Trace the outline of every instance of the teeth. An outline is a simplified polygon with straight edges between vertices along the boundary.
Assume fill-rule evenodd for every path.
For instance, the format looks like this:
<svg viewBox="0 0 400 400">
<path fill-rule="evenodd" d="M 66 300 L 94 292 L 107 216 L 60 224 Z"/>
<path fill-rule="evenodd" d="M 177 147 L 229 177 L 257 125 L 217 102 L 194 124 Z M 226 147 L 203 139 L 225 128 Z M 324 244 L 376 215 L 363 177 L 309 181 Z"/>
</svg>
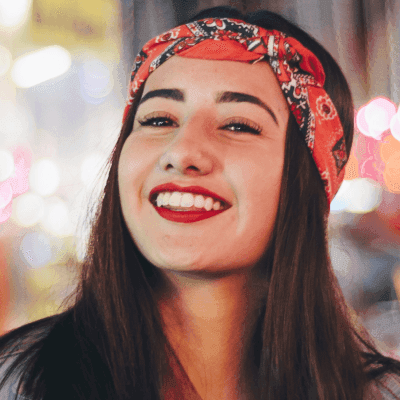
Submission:
<svg viewBox="0 0 400 400">
<path fill-rule="evenodd" d="M 188 193 L 184 193 L 182 196 L 180 204 L 181 207 L 192 207 L 194 204 L 194 197 L 192 194 Z"/>
<path fill-rule="evenodd" d="M 214 202 L 212 198 L 208 197 L 205 201 L 204 208 L 207 210 L 205 211 L 210 211 L 212 209 L 213 205 Z"/>
<path fill-rule="evenodd" d="M 201 195 L 196 195 L 194 199 L 194 203 L 195 207 L 199 208 L 203 208 L 204 206 L 205 200 L 203 196 Z"/>
<path fill-rule="evenodd" d="M 220 203 L 221 202 L 217 201 L 213 204 L 213 210 L 219 210 L 220 208 Z"/>
<path fill-rule="evenodd" d="M 215 201 L 210 197 L 205 198 L 204 196 L 200 195 L 194 195 L 190 193 L 170 192 L 162 192 L 157 195 L 156 203 L 158 207 L 165 206 L 188 208 L 194 207 L 197 208 L 204 208 L 208 211 L 212 210 L 217 210 L 221 209 L 221 202 Z"/>
<path fill-rule="evenodd" d="M 173 192 L 170 198 L 169 199 L 169 205 L 172 206 L 176 207 L 180 205 L 182 195 L 178 192 Z"/>
<path fill-rule="evenodd" d="M 157 197 L 157 206 L 160 207 L 163 205 L 163 201 L 164 193 L 159 193 Z"/>
<path fill-rule="evenodd" d="M 165 206 L 169 204 L 169 198 L 171 197 L 171 193 L 169 192 L 165 192 L 163 198 L 163 205 Z"/>
</svg>

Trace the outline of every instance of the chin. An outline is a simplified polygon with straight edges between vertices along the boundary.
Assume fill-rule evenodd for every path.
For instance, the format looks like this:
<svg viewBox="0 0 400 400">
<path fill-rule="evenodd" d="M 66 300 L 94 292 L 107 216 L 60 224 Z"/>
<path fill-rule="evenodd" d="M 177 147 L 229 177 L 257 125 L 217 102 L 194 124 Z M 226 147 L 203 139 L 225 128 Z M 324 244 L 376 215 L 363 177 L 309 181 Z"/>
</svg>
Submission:
<svg viewBox="0 0 400 400">
<path fill-rule="evenodd" d="M 188 272 L 198 270 L 202 270 L 205 266 L 200 263 L 196 262 L 193 258 L 193 254 L 182 255 L 178 258 L 176 254 L 172 257 L 162 257 L 162 259 L 154 260 L 153 264 L 157 267 L 161 269 L 177 271 Z"/>
</svg>

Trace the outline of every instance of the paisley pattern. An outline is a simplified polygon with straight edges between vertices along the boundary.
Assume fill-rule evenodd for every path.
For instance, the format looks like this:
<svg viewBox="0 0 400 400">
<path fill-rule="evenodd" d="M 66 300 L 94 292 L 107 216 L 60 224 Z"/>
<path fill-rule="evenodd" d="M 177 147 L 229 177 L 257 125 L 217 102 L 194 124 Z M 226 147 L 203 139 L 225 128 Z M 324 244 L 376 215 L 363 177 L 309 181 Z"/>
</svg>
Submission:
<svg viewBox="0 0 400 400">
<path fill-rule="evenodd" d="M 241 61 L 251 63 L 266 60 L 274 71 L 290 109 L 296 120 L 309 150 L 319 170 L 329 205 L 344 179 L 344 167 L 348 159 L 342 127 L 337 111 L 331 99 L 324 89 L 325 75 L 322 65 L 316 56 L 295 39 L 275 30 L 268 30 L 239 20 L 226 18 L 207 18 L 174 28 L 158 36 L 147 42 L 136 58 L 133 67 L 123 119 L 124 122 L 136 93 L 152 72 L 171 57 L 177 54 L 183 57 L 206 59 Z"/>
</svg>

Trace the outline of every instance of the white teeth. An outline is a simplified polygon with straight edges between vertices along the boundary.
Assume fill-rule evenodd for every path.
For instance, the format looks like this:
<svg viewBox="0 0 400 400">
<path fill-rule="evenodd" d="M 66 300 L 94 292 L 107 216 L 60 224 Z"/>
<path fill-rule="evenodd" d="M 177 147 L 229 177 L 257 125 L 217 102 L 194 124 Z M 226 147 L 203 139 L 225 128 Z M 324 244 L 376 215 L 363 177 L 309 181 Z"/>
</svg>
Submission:
<svg viewBox="0 0 400 400">
<path fill-rule="evenodd" d="M 211 197 L 208 197 L 205 201 L 204 208 L 207 210 L 205 211 L 210 211 L 212 209 L 214 201 L 213 200 Z"/>
<path fill-rule="evenodd" d="M 181 199 L 180 206 L 183 207 L 192 207 L 194 204 L 194 197 L 192 194 L 188 193 L 184 193 Z"/>
<path fill-rule="evenodd" d="M 164 195 L 163 200 L 163 204 L 164 206 L 169 204 L 169 198 L 171 197 L 171 193 L 169 192 L 165 192 Z"/>
<path fill-rule="evenodd" d="M 204 196 L 200 195 L 195 195 L 190 193 L 172 192 L 160 192 L 157 197 L 156 202 L 158 207 L 166 206 L 177 207 L 190 208 L 194 206 L 196 208 L 203 208 L 207 211 L 214 210 L 220 210 L 222 206 L 220 201 L 214 201 L 214 199 L 210 197 L 205 198 Z"/>
<path fill-rule="evenodd" d="M 170 198 L 169 199 L 169 205 L 172 206 L 176 207 L 180 205 L 182 194 L 178 192 L 173 192 Z"/>
<path fill-rule="evenodd" d="M 157 197 L 157 206 L 160 207 L 163 205 L 163 199 L 164 193 L 159 193 Z"/>
<path fill-rule="evenodd" d="M 194 199 L 194 204 L 196 208 L 203 208 L 204 206 L 205 200 L 203 196 L 201 195 L 196 195 Z"/>
</svg>

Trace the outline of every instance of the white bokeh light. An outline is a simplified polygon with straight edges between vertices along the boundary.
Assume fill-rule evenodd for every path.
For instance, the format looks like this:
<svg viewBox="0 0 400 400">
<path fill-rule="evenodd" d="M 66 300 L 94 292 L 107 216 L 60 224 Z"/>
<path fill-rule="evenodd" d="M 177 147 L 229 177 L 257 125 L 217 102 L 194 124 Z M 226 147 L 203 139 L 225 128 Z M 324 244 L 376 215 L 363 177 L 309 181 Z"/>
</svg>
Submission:
<svg viewBox="0 0 400 400">
<path fill-rule="evenodd" d="M 365 118 L 370 130 L 370 136 L 375 137 L 379 136 L 383 132 L 389 128 L 391 119 L 396 112 L 396 106 L 389 100 L 385 98 L 381 97 L 377 97 L 368 103 L 366 107 L 365 114 Z"/>
<path fill-rule="evenodd" d="M 57 236 L 68 236 L 73 234 L 73 227 L 70 220 L 70 213 L 67 204 L 61 198 L 53 197 L 55 198 L 48 199 L 45 205 L 45 212 L 41 221 L 42 227 L 49 232 Z"/>
<path fill-rule="evenodd" d="M 30 0 L 0 0 L 0 25 L 6 27 L 16 27 L 23 23 L 28 14 L 32 1 Z"/>
<path fill-rule="evenodd" d="M 33 226 L 40 221 L 44 214 L 44 202 L 42 197 L 36 194 L 28 192 L 18 197 L 14 200 L 15 210 L 15 218 L 17 223 L 21 226 L 25 227 L 29 227 Z"/>
<path fill-rule="evenodd" d="M 13 156 L 11 152 L 5 149 L 0 149 L 0 182 L 7 180 L 13 173 L 14 171 L 14 160 Z"/>
<path fill-rule="evenodd" d="M 71 55 L 67 50 L 60 46 L 55 45 L 43 48 L 21 56 L 15 60 L 14 64 L 11 71 L 12 79 L 17 86 L 23 88 L 28 88 L 34 86 L 63 74 L 68 71 L 71 65 Z"/>
<path fill-rule="evenodd" d="M 12 56 L 9 50 L 5 47 L 0 45 L 0 77 L 8 72 L 9 69 L 11 65 L 12 60 Z"/>
<path fill-rule="evenodd" d="M 340 212 L 345 211 L 349 205 L 349 199 L 351 187 L 351 180 L 344 180 L 341 185 L 338 191 L 332 201 L 330 205 L 330 210 L 332 213 L 336 213 Z"/>
<path fill-rule="evenodd" d="M 52 253 L 51 244 L 49 240 L 46 235 L 42 233 L 37 233 L 35 232 L 26 234 L 22 240 L 20 247 L 20 256 L 30 267 L 35 268 L 39 268 L 44 266 L 50 262 L 52 258 Z"/>
<path fill-rule="evenodd" d="M 391 133 L 394 138 L 399 141 L 400 141 L 400 108 L 399 110 L 392 118 L 390 124 Z"/>
<path fill-rule="evenodd" d="M 376 182 L 370 179 L 366 178 L 357 178 L 351 181 L 351 186 L 349 189 L 349 203 L 347 209 L 347 211 L 354 213 L 367 213 L 372 211 L 378 207 L 382 200 L 382 187 Z"/>
<path fill-rule="evenodd" d="M 47 196 L 51 195 L 55 193 L 60 183 L 60 172 L 58 167 L 52 160 L 48 159 L 43 159 L 34 163 L 30 171 L 29 175 L 29 179 L 30 187 L 38 194 L 42 196 Z"/>
<path fill-rule="evenodd" d="M 331 213 L 339 213 L 345 211 L 357 214 L 362 213 L 367 213 L 372 211 L 379 206 L 382 200 L 382 187 L 376 182 L 367 178 L 357 178 L 352 180 L 344 180 L 339 190 L 331 203 L 330 208 Z"/>
</svg>

